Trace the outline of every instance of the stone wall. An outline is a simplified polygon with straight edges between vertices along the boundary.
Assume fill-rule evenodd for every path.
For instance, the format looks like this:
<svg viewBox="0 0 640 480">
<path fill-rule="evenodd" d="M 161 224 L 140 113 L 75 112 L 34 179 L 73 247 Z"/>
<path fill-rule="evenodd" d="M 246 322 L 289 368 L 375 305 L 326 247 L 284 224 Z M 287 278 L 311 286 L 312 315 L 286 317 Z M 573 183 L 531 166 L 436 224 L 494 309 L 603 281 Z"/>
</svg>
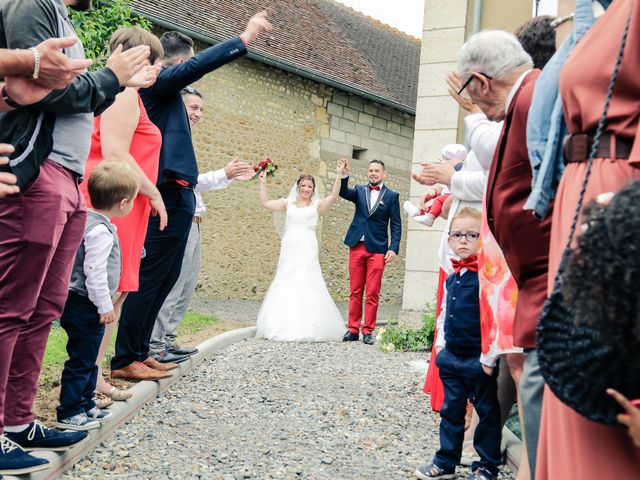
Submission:
<svg viewBox="0 0 640 480">
<path fill-rule="evenodd" d="M 326 195 L 335 181 L 335 160 L 341 156 L 351 156 L 352 150 L 341 153 L 327 150 L 328 141 L 335 137 L 328 108 L 339 98 L 350 100 L 350 96 L 323 85 L 245 58 L 237 61 L 205 77 L 195 85 L 205 96 L 205 115 L 194 131 L 194 142 L 201 172 L 219 168 L 235 157 L 253 164 L 265 158 L 272 158 L 280 166 L 277 174 L 267 180 L 270 198 L 286 196 L 297 177 L 303 172 L 315 175 L 322 198 Z M 225 189 L 203 195 L 207 208 L 202 227 L 202 264 L 198 295 L 227 298 L 262 299 L 271 281 L 278 261 L 280 240 L 275 228 L 272 213 L 261 208 L 258 199 L 258 180 L 243 183 L 235 182 Z M 341 243 L 353 215 L 353 205 L 341 198 L 319 225 L 320 260 L 327 285 L 336 300 L 348 300 L 348 248 Z M 387 185 L 401 193 L 403 199 L 408 197 L 410 161 L 401 150 L 397 156 L 390 154 L 393 143 L 380 158 L 390 164 Z M 381 298 L 383 302 L 397 303 L 401 301 L 404 270 L 404 255 L 401 251 L 401 257 L 385 274 Z M 413 121 L 411 116 L 361 101 L 362 107 L 388 113 L 387 125 L 397 124 L 400 133 L 393 133 L 394 142 L 405 144 L 413 139 L 407 136 Z M 353 178 L 359 182 L 366 181 L 366 164 L 363 159 L 352 162 Z M 379 148 L 384 152 L 383 141 L 375 139 Z M 361 136 L 361 141 L 353 146 L 364 145 L 365 136 Z M 403 122 L 393 122 L 394 115 Z"/>
</svg>

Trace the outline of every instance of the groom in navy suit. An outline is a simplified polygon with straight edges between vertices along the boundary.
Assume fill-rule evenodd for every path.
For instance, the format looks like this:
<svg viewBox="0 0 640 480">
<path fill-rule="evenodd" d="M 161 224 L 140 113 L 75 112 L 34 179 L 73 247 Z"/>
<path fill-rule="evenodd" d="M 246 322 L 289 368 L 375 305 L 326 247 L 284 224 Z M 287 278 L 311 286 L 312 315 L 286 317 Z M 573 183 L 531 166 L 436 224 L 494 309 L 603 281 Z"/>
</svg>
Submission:
<svg viewBox="0 0 640 480">
<path fill-rule="evenodd" d="M 348 160 L 344 159 L 345 163 L 339 196 L 356 204 L 354 217 L 343 242 L 350 247 L 349 269 L 350 275 L 350 296 L 348 320 L 348 330 L 342 339 L 346 341 L 358 341 L 361 322 L 363 295 L 366 290 L 365 316 L 362 331 L 364 344 L 373 344 L 372 333 L 376 325 L 379 295 L 384 267 L 395 260 L 399 251 L 401 235 L 401 219 L 398 193 L 388 188 L 382 183 L 387 174 L 384 163 L 379 160 L 372 160 L 368 167 L 368 185 L 357 185 L 353 188 L 348 187 L 350 168 Z M 392 237 L 389 243 L 389 229 Z"/>
</svg>

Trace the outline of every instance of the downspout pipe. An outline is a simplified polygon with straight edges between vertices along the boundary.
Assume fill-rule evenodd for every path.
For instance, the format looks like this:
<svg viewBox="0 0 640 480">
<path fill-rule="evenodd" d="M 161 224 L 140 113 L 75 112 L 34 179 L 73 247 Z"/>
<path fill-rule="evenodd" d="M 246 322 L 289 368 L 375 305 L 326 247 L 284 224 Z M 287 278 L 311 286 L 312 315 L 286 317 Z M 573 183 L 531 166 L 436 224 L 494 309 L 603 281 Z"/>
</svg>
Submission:
<svg viewBox="0 0 640 480">
<path fill-rule="evenodd" d="M 472 34 L 479 32 L 481 28 L 481 21 L 483 6 L 483 0 L 474 0 L 474 8 L 472 24 Z"/>
<path fill-rule="evenodd" d="M 408 114 L 415 116 L 416 112 L 415 108 L 412 108 L 368 92 L 350 84 L 347 84 L 313 72 L 288 64 L 267 56 L 252 52 L 248 52 L 247 57 L 251 59 L 296 75 L 361 97 L 395 109 Z M 220 41 L 209 36 L 185 27 L 177 25 L 150 14 L 137 12 L 137 14 L 149 20 L 154 24 L 167 29 L 178 30 L 193 38 L 212 45 L 220 43 Z"/>
</svg>

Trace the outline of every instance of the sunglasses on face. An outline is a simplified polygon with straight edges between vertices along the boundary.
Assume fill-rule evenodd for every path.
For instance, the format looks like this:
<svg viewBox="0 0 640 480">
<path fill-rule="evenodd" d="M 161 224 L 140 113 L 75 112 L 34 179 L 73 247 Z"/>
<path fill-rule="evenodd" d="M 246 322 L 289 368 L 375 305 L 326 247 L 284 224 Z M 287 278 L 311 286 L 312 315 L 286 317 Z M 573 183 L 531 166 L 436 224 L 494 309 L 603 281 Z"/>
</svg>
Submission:
<svg viewBox="0 0 640 480">
<path fill-rule="evenodd" d="M 181 94 L 183 95 L 187 94 L 196 95 L 201 97 L 202 96 L 200 92 L 195 88 L 190 86 L 187 86 L 181 90 Z"/>
<path fill-rule="evenodd" d="M 457 94 L 460 95 L 470 83 L 474 76 L 472 73 L 462 86 L 458 91 Z M 494 78 L 493 77 L 481 72 L 479 72 L 475 74 L 477 75 L 481 75 L 488 79 L 488 80 L 492 80 Z"/>
</svg>

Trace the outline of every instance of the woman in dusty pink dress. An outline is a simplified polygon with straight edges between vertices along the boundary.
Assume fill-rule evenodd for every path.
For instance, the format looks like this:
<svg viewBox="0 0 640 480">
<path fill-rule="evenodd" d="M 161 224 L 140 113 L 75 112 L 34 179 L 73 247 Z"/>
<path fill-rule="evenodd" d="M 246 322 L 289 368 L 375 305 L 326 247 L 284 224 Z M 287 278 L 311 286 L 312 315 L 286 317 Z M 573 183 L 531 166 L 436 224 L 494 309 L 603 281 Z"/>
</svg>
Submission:
<svg viewBox="0 0 640 480">
<path fill-rule="evenodd" d="M 625 24 L 631 10 L 632 16 L 624 56 L 609 110 L 604 134 L 601 142 L 603 151 L 617 153 L 595 159 L 585 197 L 585 204 L 602 193 L 619 191 L 629 181 L 640 178 L 640 142 L 639 138 L 640 97 L 640 4 L 637 0 L 615 0 L 606 12 L 594 25 L 577 46 L 564 67 L 560 79 L 560 90 L 564 105 L 565 117 L 571 134 L 594 134 L 601 115 Z M 591 479 L 637 480 L 640 476 L 640 450 L 629 437 L 625 429 L 591 422 L 562 403 L 545 387 L 537 461 L 536 478 L 540 480 Z M 550 251 L 549 288 L 551 292 L 556 271 L 569 234 L 586 168 L 586 158 L 581 162 L 574 157 L 564 172 L 556 198 L 553 216 Z"/>
</svg>

